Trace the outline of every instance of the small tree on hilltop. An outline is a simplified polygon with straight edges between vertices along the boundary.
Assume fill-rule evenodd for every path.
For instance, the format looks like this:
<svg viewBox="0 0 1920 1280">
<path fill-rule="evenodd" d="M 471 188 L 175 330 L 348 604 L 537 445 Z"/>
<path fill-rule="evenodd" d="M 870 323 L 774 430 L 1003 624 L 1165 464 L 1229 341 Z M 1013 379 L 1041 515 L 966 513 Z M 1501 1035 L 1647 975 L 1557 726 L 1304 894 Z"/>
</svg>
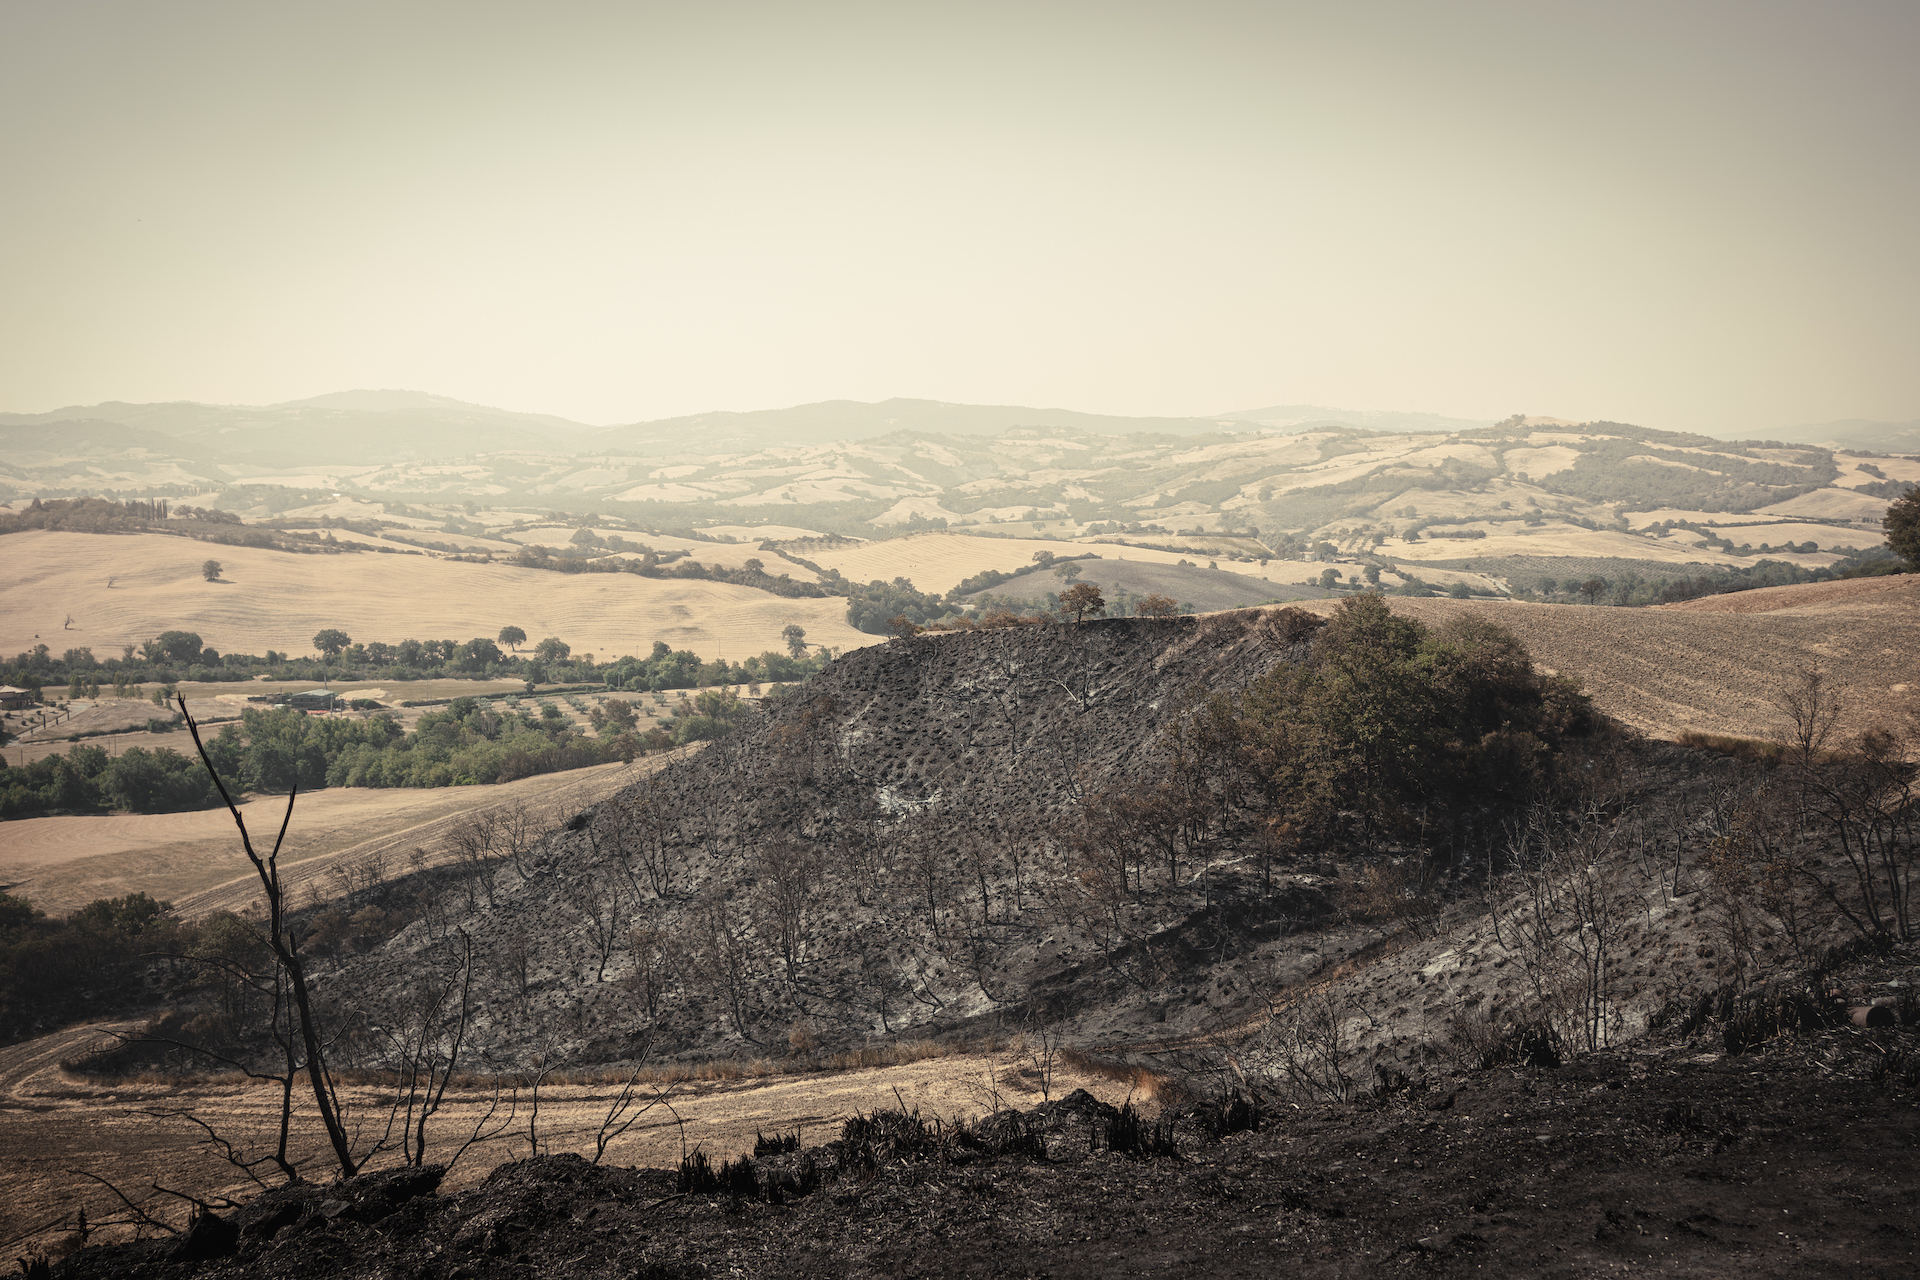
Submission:
<svg viewBox="0 0 1920 1280">
<path fill-rule="evenodd" d="M 351 639 L 344 631 L 334 628 L 320 630 L 313 638 L 312 642 L 317 650 L 329 658 L 336 657 L 350 645 Z"/>
<path fill-rule="evenodd" d="M 525 642 L 527 636 L 523 629 L 510 625 L 502 627 L 497 637 L 497 642 L 516 652 L 519 644 Z"/>
<path fill-rule="evenodd" d="M 789 652 L 794 659 L 799 660 L 806 658 L 807 646 L 805 629 L 796 623 L 790 623 L 780 632 Z"/>
<path fill-rule="evenodd" d="M 1088 615 L 1097 616 L 1105 612 L 1106 604 L 1097 586 L 1092 583 L 1078 583 L 1060 596 L 1060 609 L 1072 615 L 1077 625 Z"/>
<path fill-rule="evenodd" d="M 1076 562 L 1066 562 L 1054 571 L 1065 581 L 1071 584 L 1077 581 L 1083 572 L 1082 566 Z"/>
<path fill-rule="evenodd" d="M 214 559 L 207 559 L 202 563 L 201 570 L 204 579 L 209 582 L 219 581 L 222 571 L 222 566 L 220 562 Z"/>
</svg>

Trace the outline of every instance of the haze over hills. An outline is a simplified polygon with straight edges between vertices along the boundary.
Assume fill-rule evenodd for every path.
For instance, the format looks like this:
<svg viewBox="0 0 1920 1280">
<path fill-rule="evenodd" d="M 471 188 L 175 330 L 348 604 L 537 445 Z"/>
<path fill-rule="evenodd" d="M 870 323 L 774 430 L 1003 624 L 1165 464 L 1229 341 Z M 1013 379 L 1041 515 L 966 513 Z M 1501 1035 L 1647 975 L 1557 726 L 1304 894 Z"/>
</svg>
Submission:
<svg viewBox="0 0 1920 1280">
<path fill-rule="evenodd" d="M 1229 414 L 1216 417 L 1141 417 L 1092 414 L 1063 409 L 969 405 L 921 399 L 895 398 L 875 403 L 835 400 L 786 408 L 743 412 L 713 412 L 606 428 L 592 436 L 593 448 L 667 446 L 676 452 L 683 448 L 689 431 L 716 446 L 766 447 L 777 444 L 813 444 L 870 438 L 906 432 L 975 436 L 1025 428 L 1051 428 L 1078 434 L 1121 436 L 1140 434 L 1190 435 L 1256 429 L 1261 424 Z"/>
<path fill-rule="evenodd" d="M 1810 569 L 1880 543 L 1879 512 L 1920 477 L 1920 462 L 1904 457 L 1852 458 L 1825 444 L 1727 441 L 1624 424 L 1529 417 L 1488 424 L 1421 413 L 1353 412 L 1311 405 L 1274 405 L 1213 418 L 1149 418 L 921 400 L 839 401 L 603 427 L 393 389 L 347 391 L 269 406 L 109 403 L 34 414 L 0 414 L 0 496 L 15 500 L 100 494 L 188 499 L 262 520 L 342 498 L 361 505 L 330 516 L 380 520 L 411 504 L 454 508 L 407 518 L 472 520 L 478 508 L 612 517 L 661 528 L 778 526 L 863 537 L 934 527 L 1065 538 L 1239 536 L 1266 541 L 1194 552 L 1256 558 L 1320 542 L 1433 564 L 1517 556 L 1731 566 L 1752 555 L 1778 556 Z M 1864 441 L 1914 436 L 1914 425 L 1835 422 L 1786 434 Z M 1589 564 L 1509 566 L 1494 571 L 1556 577 L 1606 571 Z"/>
<path fill-rule="evenodd" d="M 1492 420 L 1460 418 L 1421 412 L 1353 410 L 1311 405 L 1271 405 L 1222 415 L 1233 420 L 1257 423 L 1266 427 L 1284 429 L 1302 429 L 1318 426 L 1344 425 L 1385 432 L 1452 432 L 1492 426 Z"/>
<path fill-rule="evenodd" d="M 1490 422 L 1422 412 L 1345 409 L 1311 404 L 1279 404 L 1198 417 L 1125 416 L 1013 405 L 974 405 L 906 397 L 870 402 L 832 400 L 774 409 L 711 412 L 599 427 L 552 415 L 518 412 L 406 389 L 355 389 L 260 406 L 208 404 L 185 401 L 138 404 L 115 401 L 30 413 L 0 412 L 1 441 L 11 451 L 45 452 L 48 441 L 170 453 L 187 460 L 273 466 L 338 464 L 506 452 L 679 454 L 694 436 L 708 453 L 871 439 L 904 433 L 985 437 L 1025 429 L 1049 429 L 1079 436 L 1194 435 L 1343 428 L 1394 434 L 1455 433 L 1487 428 Z M 1897 422 L 1842 419 L 1745 437 L 1890 452 L 1920 451 L 1920 420 Z M 158 434 L 152 438 L 88 429 L 76 441 L 73 423 L 104 422 Z"/>
</svg>

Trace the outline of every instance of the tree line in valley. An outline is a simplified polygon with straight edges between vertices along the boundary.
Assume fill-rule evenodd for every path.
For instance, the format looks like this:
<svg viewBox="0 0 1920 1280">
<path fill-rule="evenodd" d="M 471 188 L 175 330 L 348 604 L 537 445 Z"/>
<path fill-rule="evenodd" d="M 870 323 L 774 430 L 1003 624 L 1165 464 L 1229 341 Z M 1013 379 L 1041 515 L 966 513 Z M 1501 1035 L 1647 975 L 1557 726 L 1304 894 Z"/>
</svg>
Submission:
<svg viewBox="0 0 1920 1280">
<path fill-rule="evenodd" d="M 742 661 L 706 660 L 690 650 L 676 650 L 657 640 L 645 657 L 627 655 L 600 662 L 593 653 L 578 653 L 558 637 L 545 637 L 523 654 L 515 648 L 528 639 L 522 629 L 509 625 L 494 638 L 357 642 L 341 628 L 324 628 L 312 638 L 313 653 L 301 655 L 270 650 L 263 655 L 223 652 L 206 645 L 197 632 L 169 630 L 138 646 L 126 645 L 118 657 L 97 658 L 91 647 L 72 647 L 57 655 L 45 643 L 0 663 L 0 681 L 41 693 L 53 686 L 67 685 L 69 697 L 134 696 L 134 685 L 157 683 L 321 682 L 331 680 L 408 682 L 426 679 L 522 680 L 531 684 L 606 684 L 617 691 L 642 692 L 804 679 L 831 660 L 831 651 L 806 643 L 804 629 L 793 623 L 783 632 L 786 652 L 770 650 Z"/>
</svg>

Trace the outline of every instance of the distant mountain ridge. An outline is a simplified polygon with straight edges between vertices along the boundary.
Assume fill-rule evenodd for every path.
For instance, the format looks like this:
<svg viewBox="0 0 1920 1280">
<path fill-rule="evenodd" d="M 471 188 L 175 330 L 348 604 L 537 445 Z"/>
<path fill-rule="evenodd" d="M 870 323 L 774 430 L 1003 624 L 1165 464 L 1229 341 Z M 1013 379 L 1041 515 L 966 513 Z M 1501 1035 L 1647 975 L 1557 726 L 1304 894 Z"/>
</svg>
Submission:
<svg viewBox="0 0 1920 1280">
<path fill-rule="evenodd" d="M 831 400 L 779 409 L 711 412 L 604 428 L 593 437 L 602 447 L 664 444 L 681 449 L 690 431 L 706 439 L 759 447 L 788 443 L 813 445 L 886 436 L 901 432 L 977 436 L 1021 429 L 1057 430 L 1104 435 L 1162 434 L 1190 435 L 1257 430 L 1260 425 L 1228 416 L 1208 417 L 1119 416 L 1020 406 L 984 406 L 911 398 L 894 398 L 878 402 Z"/>
</svg>

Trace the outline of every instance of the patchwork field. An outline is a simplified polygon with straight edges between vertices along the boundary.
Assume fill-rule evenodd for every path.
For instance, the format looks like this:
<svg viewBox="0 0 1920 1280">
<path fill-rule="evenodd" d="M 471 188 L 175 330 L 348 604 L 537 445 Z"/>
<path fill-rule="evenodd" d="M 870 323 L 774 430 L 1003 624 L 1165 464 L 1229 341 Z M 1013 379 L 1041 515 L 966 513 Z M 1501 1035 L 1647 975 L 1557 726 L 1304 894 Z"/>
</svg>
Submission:
<svg viewBox="0 0 1920 1280">
<path fill-rule="evenodd" d="M 111 536 L 34 531 L 7 537 L 9 577 L 0 591 L 0 650 L 14 654 L 44 643 L 56 652 L 87 645 L 103 658 L 169 629 L 191 630 L 219 651 L 308 653 L 316 631 L 335 626 L 362 640 L 492 637 L 504 624 L 520 625 L 532 638 L 553 635 L 602 659 L 646 650 L 654 640 L 733 661 L 779 646 L 782 627 L 798 622 L 813 643 L 844 649 L 875 642 L 846 624 L 844 600 L 788 599 L 744 587 L 699 581 L 657 580 L 630 575 L 570 575 L 503 565 L 471 564 L 417 556 L 354 554 L 322 556 L 216 546 L 159 534 Z M 210 556 L 225 566 L 220 583 L 203 582 L 199 565 Z"/>
<path fill-rule="evenodd" d="M 1754 559 L 1728 555 L 1712 548 L 1694 546 L 1698 538 L 1682 529 L 1661 540 L 1609 530 L 1592 531 L 1558 523 L 1531 528 L 1516 523 L 1482 523 L 1459 527 L 1485 530 L 1486 538 L 1470 540 L 1428 537 L 1414 543 L 1390 537 L 1379 547 L 1382 553 L 1395 559 L 1416 562 L 1486 556 L 1558 556 L 1592 558 L 1621 558 L 1669 562 L 1677 569 L 1693 564 L 1725 567 L 1750 565 Z M 1724 531 L 1735 541 L 1771 542 L 1800 541 L 1811 535 L 1821 546 L 1834 530 L 1808 535 L 1803 531 L 1813 526 L 1793 525 L 1759 526 L 1748 532 Z M 1795 554 L 1781 552 L 1768 557 L 1815 568 L 1827 565 L 1841 557 L 1826 553 Z M 1858 541 L 1850 532 L 1843 541 Z"/>
</svg>

